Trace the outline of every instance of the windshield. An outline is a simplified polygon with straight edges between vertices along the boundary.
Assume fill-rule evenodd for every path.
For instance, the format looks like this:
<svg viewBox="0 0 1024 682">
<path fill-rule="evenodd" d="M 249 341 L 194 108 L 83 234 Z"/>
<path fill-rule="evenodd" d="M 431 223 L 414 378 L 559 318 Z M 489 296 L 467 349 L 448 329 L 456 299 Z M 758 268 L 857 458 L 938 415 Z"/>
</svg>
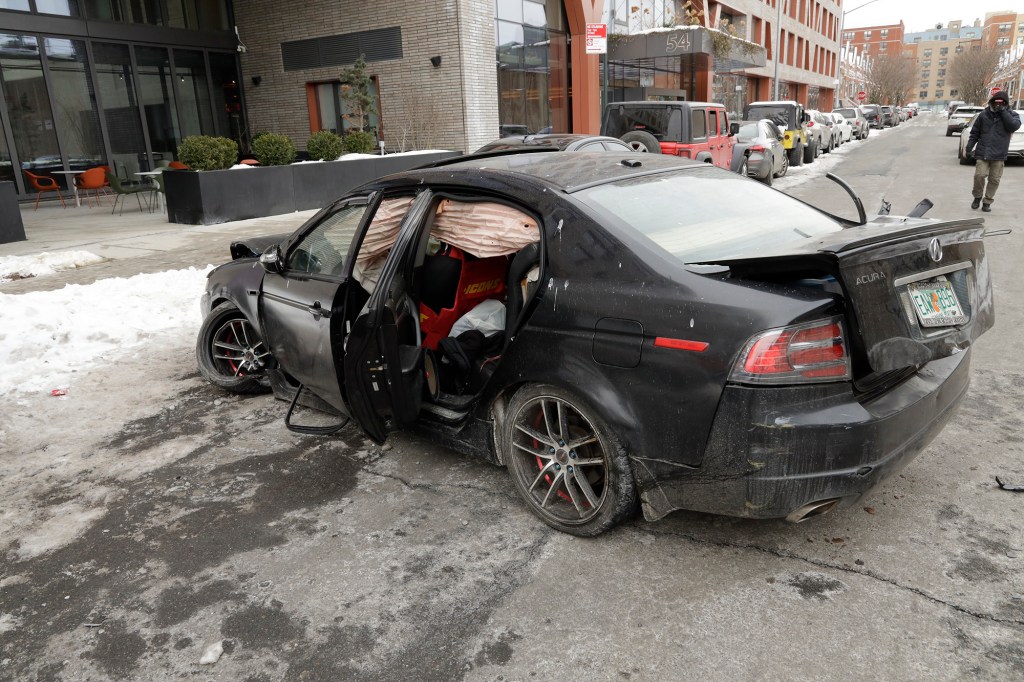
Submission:
<svg viewBox="0 0 1024 682">
<path fill-rule="evenodd" d="M 750 257 L 785 251 L 796 243 L 841 230 L 840 224 L 819 212 L 777 191 L 717 168 L 689 168 L 674 172 L 624 179 L 583 190 L 575 194 L 580 200 L 610 215 L 622 226 L 645 237 L 684 263 L 699 263 L 742 257 Z"/>
<path fill-rule="evenodd" d="M 753 123 L 751 124 L 746 124 L 741 126 L 737 134 L 737 139 L 742 142 L 747 142 L 758 138 L 760 134 L 759 132 L 758 125 Z"/>
<path fill-rule="evenodd" d="M 680 108 L 672 106 L 654 106 L 637 107 L 615 106 L 609 107 L 606 113 L 605 123 L 602 134 L 613 137 L 621 137 L 625 134 L 632 131 L 644 131 L 653 135 L 659 140 L 678 141 L 682 138 Z"/>
<path fill-rule="evenodd" d="M 754 119 L 768 119 L 781 128 L 785 128 L 789 127 L 791 117 L 794 111 L 792 107 L 783 106 L 761 105 L 750 107 L 747 114 L 747 118 Z"/>
</svg>

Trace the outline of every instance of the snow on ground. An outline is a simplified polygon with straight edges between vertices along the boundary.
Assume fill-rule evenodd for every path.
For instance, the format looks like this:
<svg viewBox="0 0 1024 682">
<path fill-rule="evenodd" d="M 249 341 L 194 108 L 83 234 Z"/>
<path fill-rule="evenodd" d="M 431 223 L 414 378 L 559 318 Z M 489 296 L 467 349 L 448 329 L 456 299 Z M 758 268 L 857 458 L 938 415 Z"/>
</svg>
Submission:
<svg viewBox="0 0 1024 682">
<path fill-rule="evenodd" d="M 896 128 L 883 128 L 885 129 L 872 130 L 867 140 L 846 143 L 828 154 L 822 154 L 811 163 L 796 167 L 790 166 L 787 173 L 784 177 L 775 179 L 773 183 L 774 189 L 785 190 L 800 185 L 814 179 L 822 178 L 844 159 L 846 154 L 861 148 L 865 145 L 874 144 L 879 138 L 888 134 Z"/>
<path fill-rule="evenodd" d="M 194 268 L 100 280 L 88 285 L 67 285 L 63 289 L 14 295 L 0 294 L 0 395 L 10 392 L 48 392 L 59 388 L 74 392 L 74 374 L 98 363 L 113 362 L 119 354 L 166 333 L 181 335 L 193 342 L 201 320 L 199 302 L 210 266 L 203 269 Z"/>
<path fill-rule="evenodd" d="M 69 251 L 54 253 L 45 252 L 26 256 L 0 256 L 0 283 L 12 280 L 54 273 L 104 261 L 102 257 L 86 251 Z"/>
</svg>

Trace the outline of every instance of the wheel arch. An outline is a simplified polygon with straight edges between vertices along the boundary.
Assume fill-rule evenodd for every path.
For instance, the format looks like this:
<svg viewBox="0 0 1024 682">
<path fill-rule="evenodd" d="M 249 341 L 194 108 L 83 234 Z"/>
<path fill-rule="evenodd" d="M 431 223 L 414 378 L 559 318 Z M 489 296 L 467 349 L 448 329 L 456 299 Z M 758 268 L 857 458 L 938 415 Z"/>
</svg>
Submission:
<svg viewBox="0 0 1024 682">
<path fill-rule="evenodd" d="M 713 163 L 713 158 L 709 151 L 703 151 L 698 153 L 694 160 L 699 162 L 708 163 Z"/>
</svg>

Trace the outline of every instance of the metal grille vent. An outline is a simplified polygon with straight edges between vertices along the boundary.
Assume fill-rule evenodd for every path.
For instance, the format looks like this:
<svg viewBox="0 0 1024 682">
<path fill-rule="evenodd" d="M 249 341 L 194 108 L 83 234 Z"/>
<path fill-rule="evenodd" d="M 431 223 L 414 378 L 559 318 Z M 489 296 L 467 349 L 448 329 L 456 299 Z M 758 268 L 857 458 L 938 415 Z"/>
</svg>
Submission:
<svg viewBox="0 0 1024 682">
<path fill-rule="evenodd" d="M 351 64 L 362 54 L 367 62 L 383 61 L 403 58 L 401 31 L 399 26 L 282 43 L 281 47 L 284 71 L 288 71 Z"/>
</svg>

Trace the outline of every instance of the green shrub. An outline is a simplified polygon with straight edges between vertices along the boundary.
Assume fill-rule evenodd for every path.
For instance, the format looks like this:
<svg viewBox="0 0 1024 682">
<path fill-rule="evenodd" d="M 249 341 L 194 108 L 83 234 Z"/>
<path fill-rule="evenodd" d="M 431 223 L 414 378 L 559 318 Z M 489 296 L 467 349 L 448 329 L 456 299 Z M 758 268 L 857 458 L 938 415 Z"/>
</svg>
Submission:
<svg viewBox="0 0 1024 682">
<path fill-rule="evenodd" d="M 373 135 L 369 133 L 361 131 L 350 131 L 343 139 L 345 150 L 350 153 L 371 153 L 374 151 L 375 141 Z"/>
<path fill-rule="evenodd" d="M 294 161 L 296 154 L 296 148 L 288 136 L 271 133 L 264 133 L 252 141 L 252 151 L 259 161 L 261 166 L 269 166 L 286 165 Z"/>
<path fill-rule="evenodd" d="M 320 159 L 328 161 L 336 160 L 342 153 L 344 146 L 342 139 L 336 134 L 330 131 L 322 130 L 313 134 L 309 139 L 307 143 L 307 150 L 311 159 Z"/>
<path fill-rule="evenodd" d="M 185 137 L 179 146 L 177 152 L 179 160 L 193 170 L 214 170 L 230 168 L 237 161 L 238 151 L 238 144 L 229 138 L 198 135 Z"/>
</svg>

